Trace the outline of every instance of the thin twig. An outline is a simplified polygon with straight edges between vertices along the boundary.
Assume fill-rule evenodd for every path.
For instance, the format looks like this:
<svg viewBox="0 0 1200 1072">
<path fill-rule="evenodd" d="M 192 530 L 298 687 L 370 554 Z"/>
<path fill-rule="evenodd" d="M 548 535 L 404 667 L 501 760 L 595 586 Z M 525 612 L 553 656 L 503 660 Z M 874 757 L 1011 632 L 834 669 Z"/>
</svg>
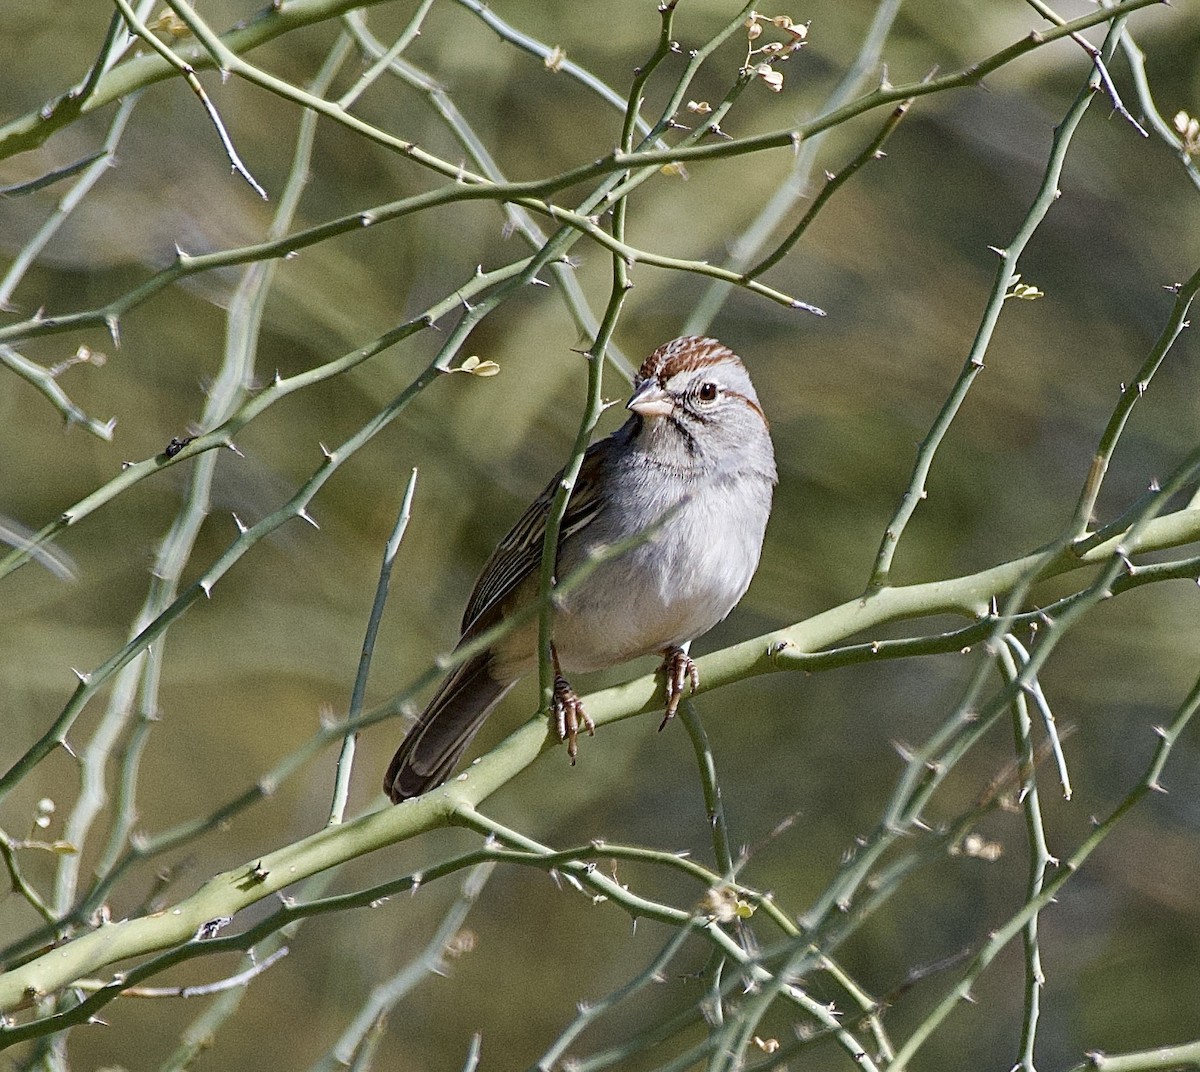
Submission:
<svg viewBox="0 0 1200 1072">
<path fill-rule="evenodd" d="M 9 875 L 12 892 L 20 896 L 48 923 L 53 923 L 56 917 L 54 912 L 23 874 L 16 857 L 16 850 L 24 846 L 19 842 L 15 842 L 4 832 L 0 830 L 0 852 Z"/>
<path fill-rule="evenodd" d="M 1121 385 L 1120 398 L 1101 436 L 1075 508 L 1073 521 L 1075 536 L 1082 551 L 1091 544 L 1084 538 L 1094 519 L 1095 506 L 1104 480 L 1121 435 L 1135 406 L 1147 390 L 1154 376 L 1174 344 L 1188 326 L 1188 314 L 1200 287 L 1200 268 L 1187 281 L 1172 288 L 1176 295 L 1171 313 L 1151 350 L 1132 383 Z"/>
<path fill-rule="evenodd" d="M 85 170 L 92 164 L 106 156 L 106 151 L 102 149 L 90 153 L 70 164 L 54 169 L 39 177 L 7 186 L 0 186 L 0 197 L 16 197 L 25 195 L 47 187 Z"/>
<path fill-rule="evenodd" d="M 375 987 L 356 1015 L 325 1056 L 310 1066 L 310 1072 L 335 1072 L 350 1065 L 368 1039 L 372 1029 L 391 1009 L 417 986 L 434 974 L 440 975 L 446 972 L 447 953 L 459 933 L 494 869 L 495 863 L 485 862 L 474 866 L 464 880 L 459 895 L 446 912 L 432 937 L 422 951 L 390 978 Z"/>
<path fill-rule="evenodd" d="M 288 954 L 288 947 L 282 946 L 260 962 L 250 966 L 229 977 L 210 983 L 171 987 L 148 987 L 134 986 L 121 990 L 121 997 L 161 999 L 166 998 L 188 998 L 209 996 L 245 986 Z M 91 980 L 78 980 L 73 987 L 83 992 L 93 992 L 109 984 Z"/>
<path fill-rule="evenodd" d="M 878 1067 L 850 1032 L 843 1030 L 835 1013 L 812 997 L 796 982 L 797 976 L 782 977 L 767 968 L 759 958 L 743 949 L 713 918 L 699 911 L 689 912 L 649 900 L 590 866 L 576 862 L 563 862 L 558 865 L 563 871 L 572 875 L 579 883 L 590 887 L 635 917 L 644 916 L 680 927 L 691 926 L 697 935 L 708 940 L 714 949 L 744 968 L 756 985 L 767 986 L 810 1015 L 821 1025 L 830 1029 L 839 1043 L 861 1067 L 869 1072 L 879 1072 Z M 498 839 L 502 843 L 537 854 L 550 851 L 527 836 L 502 825 L 471 808 L 459 812 L 458 820 L 467 826 Z"/>
<path fill-rule="evenodd" d="M 1142 137 L 1149 137 L 1148 133 L 1126 109 L 1112 80 L 1101 52 L 1077 31 L 1072 31 L 1069 37 L 1087 53 L 1096 69 L 1101 84 L 1105 90 L 1115 111 L 1130 123 Z M 1041 0 L 1026 0 L 1026 2 L 1048 21 L 1058 27 L 1064 26 L 1067 21 Z"/>
<path fill-rule="evenodd" d="M 794 152 L 795 158 L 789 174 L 749 226 L 733 243 L 725 267 L 736 272 L 743 272 L 795 205 L 806 194 L 825 134 L 805 134 Z M 845 105 L 860 93 L 877 68 L 882 50 L 900 8 L 900 0 L 881 0 L 855 59 L 818 111 L 824 115 Z M 696 305 L 686 323 L 684 334 L 706 334 L 730 292 L 730 285 L 722 282 L 712 282 Z"/>
<path fill-rule="evenodd" d="M 866 590 L 868 594 L 889 585 L 893 559 L 906 526 L 927 494 L 926 482 L 936 454 L 981 369 L 1021 255 L 1059 195 L 1059 181 L 1072 138 L 1092 99 L 1092 88 L 1098 75 L 1093 74 L 1075 98 L 1062 122 L 1055 128 L 1050 154 L 1036 195 L 1016 234 L 1005 248 L 995 250 L 1001 260 L 975 337 L 956 382 L 919 448 L 908 487 L 891 521 L 886 526 Z M 1119 32 L 1120 19 L 1116 19 L 1110 28 L 1105 47 L 1106 56 L 1112 54 Z"/>
<path fill-rule="evenodd" d="M 1056 720 L 1037 678 L 1033 678 L 1028 684 L 1027 690 L 1038 711 L 1055 759 L 1060 784 L 1064 800 L 1070 800 L 1073 794 L 1069 773 Z M 1005 638 L 1005 642 L 1012 650 L 1018 660 L 1023 664 L 1028 662 L 1030 657 L 1027 648 L 1010 632 Z M 1052 618 L 1055 612 L 1047 611 Z"/>
<path fill-rule="evenodd" d="M 148 29 L 126 0 L 113 0 L 132 31 L 182 74 L 189 87 L 200 101 L 216 131 L 234 172 L 241 176 L 254 191 L 264 200 L 268 200 L 268 194 L 252 175 L 239 156 L 217 110 L 199 80 L 193 67 L 177 55 Z M 167 0 L 169 6 L 174 6 Z"/>
<path fill-rule="evenodd" d="M 409 521 L 418 469 L 413 468 L 405 488 L 396 522 L 386 543 L 375 594 L 369 616 L 347 717 L 349 721 L 356 720 L 361 713 L 376 640 L 387 598 L 393 565 Z M 357 734 L 349 733 L 344 737 L 336 768 L 333 798 L 328 824 L 342 823 L 348 798 Z"/>
<path fill-rule="evenodd" d="M 1013 732 L 1021 782 L 1019 797 L 1025 819 L 1029 854 L 1026 902 L 1034 900 L 1041 894 L 1047 873 L 1057 862 L 1048 851 L 1037 786 L 1035 752 L 1032 736 L 1032 722 L 1025 693 L 1019 689 L 1013 693 Z M 1045 984 L 1038 933 L 1039 916 L 1033 913 L 1026 923 L 1022 935 L 1025 960 L 1024 1007 L 1018 1068 L 1026 1072 L 1037 1072 L 1034 1061 L 1042 991 Z M 1019 672 L 1013 646 L 1015 639 L 1010 635 L 1005 638 L 1010 646 L 1001 650 L 998 665 L 1008 682 L 1016 681 Z M 1028 663 L 1028 654 L 1023 652 L 1024 661 Z"/>
<path fill-rule="evenodd" d="M 340 108 L 348 110 L 370 86 L 374 84 L 388 69 L 393 69 L 398 58 L 421 33 L 421 28 L 432 6 L 433 0 L 421 0 L 412 16 L 393 44 L 385 50 L 380 50 L 369 68 L 361 74 L 357 82 L 336 101 Z M 352 32 L 358 30 L 357 39 L 361 42 L 365 33 L 365 17 L 360 10 L 345 15 L 345 22 Z"/>
<path fill-rule="evenodd" d="M 902 1072 L 936 1027 L 968 997 L 976 979 L 1013 937 L 1022 932 L 1028 922 L 1056 898 L 1063 886 L 1078 872 L 1094 851 L 1113 831 L 1125 816 L 1150 792 L 1162 792 L 1161 775 L 1173 747 L 1200 706 L 1200 681 L 1197 682 L 1176 711 L 1170 726 L 1155 728 L 1158 744 L 1143 777 L 1071 855 L 1064 860 L 1064 864 L 1043 885 L 1039 894 L 1029 900 L 1002 926 L 994 930 L 983 948 L 973 959 L 962 979 L 942 1000 L 902 1046 L 890 1068 L 894 1072 Z"/>
<path fill-rule="evenodd" d="M 1121 35 L 1121 47 L 1129 64 L 1143 117 L 1147 119 L 1160 139 L 1170 146 L 1184 167 L 1186 173 L 1194 185 L 1200 190 L 1200 171 L 1177 131 L 1162 117 L 1154 101 L 1145 65 L 1145 55 L 1134 41 L 1127 27 Z"/>
<path fill-rule="evenodd" d="M 406 83 L 425 93 L 433 107 L 471 158 L 479 172 L 496 186 L 507 186 L 507 181 L 484 142 L 467 121 L 444 88 L 431 76 L 411 63 L 396 57 L 390 63 L 389 70 Z M 558 284 L 581 338 L 594 338 L 599 330 L 599 321 L 593 313 L 572 265 L 563 260 L 551 262 L 549 269 Z M 533 249 L 540 249 L 547 241 L 547 236 L 537 225 L 530 211 L 513 201 L 504 201 L 497 204 L 505 210 L 509 225 L 522 235 Z M 363 51 L 377 60 L 389 52 L 367 29 L 362 12 L 350 12 L 345 17 L 345 23 Z M 636 368 L 611 340 L 605 357 L 627 382 L 632 382 Z"/>
<path fill-rule="evenodd" d="M 868 162 L 884 158 L 882 148 L 903 119 L 912 103 L 913 97 L 899 103 L 887 118 L 874 138 L 853 158 L 836 173 L 827 173 L 826 182 L 798 223 L 769 255 L 747 270 L 743 278 L 748 280 L 756 277 L 782 260 L 795 245 L 824 206 L 840 187 Z"/>
</svg>

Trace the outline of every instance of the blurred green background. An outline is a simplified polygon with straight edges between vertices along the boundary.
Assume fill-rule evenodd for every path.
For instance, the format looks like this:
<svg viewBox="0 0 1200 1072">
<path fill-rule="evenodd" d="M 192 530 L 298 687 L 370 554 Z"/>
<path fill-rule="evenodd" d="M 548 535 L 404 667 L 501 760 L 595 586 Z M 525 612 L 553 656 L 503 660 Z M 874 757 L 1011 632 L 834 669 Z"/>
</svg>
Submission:
<svg viewBox="0 0 1200 1072">
<path fill-rule="evenodd" d="M 711 330 L 745 357 L 772 425 L 782 476 L 759 575 L 741 607 L 697 646 L 703 652 L 803 618 L 858 595 L 924 435 L 969 349 L 1002 247 L 1029 208 L 1053 132 L 1090 68 L 1083 50 L 1064 41 L 993 73 L 983 85 L 919 99 L 886 150 L 835 197 L 768 283 L 828 310 L 823 320 L 733 292 Z M 411 467 L 421 472 L 372 674 L 371 701 L 396 693 L 453 644 L 462 605 L 486 554 L 568 453 L 583 403 L 582 341 L 554 287 L 531 289 L 482 322 L 463 351 L 501 364 L 497 378 L 445 377 L 342 469 L 312 504 L 319 530 L 294 521 L 256 549 L 169 633 L 160 712 L 142 769 L 139 824 L 149 832 L 212 811 L 314 731 L 322 708 L 345 712 L 382 552 Z M 1046 297 L 1007 305 L 982 374 L 942 449 L 896 562 L 897 582 L 956 576 L 1014 557 L 1055 536 L 1068 517 L 1106 419 L 1167 318 L 1173 284 L 1197 268 L 1200 197 L 1168 146 L 1140 136 L 1099 97 L 1076 135 L 1056 203 L 1019 268 Z M 798 915 L 824 887 L 853 839 L 871 828 L 901 767 L 892 742 L 920 743 L 953 708 L 972 662 L 947 656 L 891 665 L 753 680 L 703 698 L 735 841 L 757 847 L 744 876 Z M 1064 1068 L 1088 1049 L 1123 1050 L 1198 1037 L 1200 754 L 1183 740 L 1166 771 L 1168 794 L 1145 803 L 1041 919 L 1046 982 L 1039 1065 Z M 457 1070 L 477 1030 L 487 1068 L 525 1068 L 575 1012 L 642 969 L 667 936 L 531 871 L 500 869 L 468 921 L 475 949 L 422 987 L 391 1016 L 378 1067 Z M 111 444 L 70 427 L 23 381 L 0 376 L 0 515 L 36 530 L 119 471 L 190 431 L 223 355 L 224 308 L 239 274 L 231 269 L 194 278 L 124 316 L 119 350 L 101 330 L 34 340 L 20 351 L 51 366 L 85 343 L 108 358 L 67 372 L 61 384 L 90 415 L 118 420 Z M 137 284 L 173 256 L 258 241 L 274 211 L 234 176 L 197 101 L 177 78 L 144 92 L 111 169 L 28 274 L 6 319 L 94 307 Z M 61 711 L 75 680 L 119 648 L 145 595 L 154 550 L 180 505 L 183 468 L 144 482 L 62 536 L 74 582 L 31 564 L 0 583 L 0 763 L 6 769 Z M 1044 792 L 1051 851 L 1066 855 L 1141 774 L 1162 723 L 1194 680 L 1200 644 L 1195 584 L 1139 590 L 1100 608 L 1062 644 L 1042 679 L 1059 721 L 1076 727 L 1066 747 L 1077 793 L 1069 803 Z M 258 351 L 259 380 L 312 367 L 354 348 L 524 249 L 490 203 L 450 206 L 319 245 L 280 265 Z M 376 908 L 307 925 L 286 960 L 257 982 L 198 1068 L 304 1068 L 326 1050 L 373 985 L 423 948 L 459 884 L 451 879 Z M 490 815 L 558 848 L 597 838 L 712 854 L 694 764 L 684 730 L 640 718 L 584 742 L 576 769 L 550 755 L 487 804 Z M 572 80 L 508 45 L 452 0 L 438 0 L 406 57 L 438 78 L 513 180 L 552 175 L 609 151 L 621 117 Z M 237 535 L 230 512 L 250 523 L 277 508 L 320 462 L 319 448 L 352 434 L 426 366 L 442 339 L 426 331 L 352 372 L 272 407 L 219 463 L 215 500 L 186 579 L 196 576 Z M 1025 864 L 1022 816 L 997 812 L 983 828 L 1009 850 L 994 864 L 955 856 L 920 874 L 840 951 L 846 967 L 876 995 L 901 987 L 910 971 L 977 945 L 1022 902 Z M 792 166 L 788 151 L 699 165 L 644 185 L 631 204 L 629 240 L 641 248 L 718 263 Z M 0 109 L 6 119 L 38 107 L 84 74 L 108 26 L 107 4 L 0 5 L 6 54 Z M 978 5 L 907 0 L 881 54 L 893 84 L 960 69 L 1044 24 L 1018 0 Z M 785 12 L 813 26 L 778 95 L 751 85 L 724 126 L 734 136 L 785 127 L 815 115 L 860 48 L 874 5 L 826 0 Z M 659 19 L 650 0 L 593 5 L 496 0 L 495 12 L 623 91 L 657 40 Z M 1111 520 L 1197 440 L 1198 348 L 1186 332 L 1131 420 L 1098 508 Z M 224 830 L 174 856 L 170 897 L 325 822 L 335 756 L 329 752 Z M 410 195 L 441 180 L 340 128 L 324 122 L 297 227 Z M 923 1053 L 921 1068 L 1010 1067 L 1019 1035 L 1022 961 L 1011 948 Z M 246 164 L 275 198 L 287 175 L 299 114 L 293 106 L 238 81 L 202 76 Z M 1131 19 L 1161 112 L 1200 112 L 1200 8 L 1188 0 Z M 105 1011 L 111 1027 L 74 1033 L 76 1067 L 157 1068 L 197 1003 L 124 1001 Z M 634 361 L 681 330 L 707 281 L 639 266 L 615 342 Z M 384 78 L 357 105 L 360 116 L 453 161 L 462 155 L 422 96 Z M 112 107 L 0 166 L 0 185 L 30 179 L 99 147 Z M 0 820 L 20 837 L 44 795 L 66 813 L 78 789 L 75 763 L 58 751 L 10 799 Z M 475 839 L 445 831 L 358 862 L 333 881 L 345 890 L 407 872 Z M 584 1039 L 591 1050 L 698 998 L 700 983 L 678 972 Z M 953 817 L 1012 756 L 1003 727 L 950 780 L 928 820 Z M 317 70 L 337 30 L 318 25 L 253 53 L 261 66 L 302 84 Z M 14 257 L 62 195 L 63 185 L 0 202 L 2 253 Z M 403 727 L 394 721 L 362 737 L 350 810 L 368 807 Z M 838 128 L 823 144 L 810 194 L 876 132 L 882 110 Z M 703 44 L 737 8 L 714 0 L 682 0 L 675 28 L 684 50 Z M 939 973 L 902 994 L 887 1020 L 901 1038 L 950 982 Z M 719 100 L 745 56 L 741 34 L 716 55 L 689 96 Z M 580 242 L 576 273 L 597 312 L 607 296 L 608 255 Z M 124 885 L 111 904 L 114 918 L 134 911 L 155 885 L 156 860 Z M 533 708 L 526 684 L 484 730 L 484 749 Z M 624 866 L 620 877 L 686 905 L 695 888 Z M 372 31 L 391 42 L 415 7 L 404 0 L 370 10 Z M 36 921 L 12 895 L 0 902 L 0 938 L 13 938 Z M 221 28 L 252 12 L 252 5 L 207 3 L 201 14 Z M 846 1068 L 846 1055 L 823 1043 L 793 1067 Z M 674 58 L 649 97 L 651 115 L 684 62 Z M 1112 68 L 1130 110 L 1139 114 L 1126 63 Z M 229 965 L 194 963 L 175 980 L 215 977 Z M 71 733 L 77 745 L 94 727 L 102 696 Z M 52 861 L 30 858 L 30 878 L 48 886 Z M 626 386 L 610 373 L 605 395 L 619 400 Z M 592 682 L 642 674 L 650 661 Z"/>
</svg>

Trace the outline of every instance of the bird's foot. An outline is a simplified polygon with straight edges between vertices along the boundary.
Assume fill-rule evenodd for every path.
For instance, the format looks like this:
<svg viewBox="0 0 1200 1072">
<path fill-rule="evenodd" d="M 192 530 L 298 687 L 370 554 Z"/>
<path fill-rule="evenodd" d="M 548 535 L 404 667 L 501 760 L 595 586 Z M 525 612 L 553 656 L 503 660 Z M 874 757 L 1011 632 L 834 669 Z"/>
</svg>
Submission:
<svg viewBox="0 0 1200 1072">
<path fill-rule="evenodd" d="M 577 753 L 577 738 L 581 728 L 590 735 L 594 735 L 595 729 L 594 724 L 584 709 L 582 702 L 566 680 L 560 675 L 555 677 L 551 710 L 555 728 L 560 740 L 567 743 L 567 752 L 571 765 L 575 764 Z"/>
<path fill-rule="evenodd" d="M 666 706 L 664 716 L 659 728 L 660 732 L 674 716 L 685 693 L 685 686 L 690 685 L 690 692 L 694 693 L 699 686 L 699 672 L 695 663 L 682 647 L 672 646 L 663 651 L 662 671 L 666 679 Z"/>
</svg>

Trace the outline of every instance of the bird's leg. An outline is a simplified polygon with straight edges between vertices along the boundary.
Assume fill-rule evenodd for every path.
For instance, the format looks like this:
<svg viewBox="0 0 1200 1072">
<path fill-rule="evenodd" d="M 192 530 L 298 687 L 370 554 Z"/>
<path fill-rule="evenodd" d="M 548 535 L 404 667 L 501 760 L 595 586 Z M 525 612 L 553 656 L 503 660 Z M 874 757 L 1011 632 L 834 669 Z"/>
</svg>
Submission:
<svg viewBox="0 0 1200 1072">
<path fill-rule="evenodd" d="M 699 674 L 697 666 L 683 647 L 672 646 L 662 650 L 663 658 L 662 671 L 666 680 L 666 704 L 664 716 L 659 728 L 660 732 L 674 716 L 684 695 L 685 685 L 690 684 L 690 691 L 694 693 L 699 686 Z"/>
<path fill-rule="evenodd" d="M 560 740 L 567 742 L 567 752 L 571 765 L 575 764 L 577 753 L 577 738 L 581 725 L 589 735 L 594 735 L 595 729 L 594 724 L 586 712 L 579 698 L 562 674 L 556 651 L 551 644 L 551 653 L 555 675 L 551 708 L 555 728 Z"/>
</svg>

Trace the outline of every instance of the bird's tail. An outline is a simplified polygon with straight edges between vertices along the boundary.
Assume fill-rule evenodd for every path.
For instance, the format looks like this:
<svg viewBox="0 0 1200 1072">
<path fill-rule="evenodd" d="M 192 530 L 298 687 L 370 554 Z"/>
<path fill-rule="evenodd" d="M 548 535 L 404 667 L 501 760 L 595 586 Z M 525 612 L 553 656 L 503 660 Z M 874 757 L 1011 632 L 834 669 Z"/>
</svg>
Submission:
<svg viewBox="0 0 1200 1072">
<path fill-rule="evenodd" d="M 499 680 L 493 676 L 493 659 L 490 652 L 484 651 L 465 662 L 445 680 L 400 745 L 385 775 L 384 790 L 395 804 L 422 794 L 446 781 L 486 718 L 515 683 L 515 680 Z"/>
</svg>

